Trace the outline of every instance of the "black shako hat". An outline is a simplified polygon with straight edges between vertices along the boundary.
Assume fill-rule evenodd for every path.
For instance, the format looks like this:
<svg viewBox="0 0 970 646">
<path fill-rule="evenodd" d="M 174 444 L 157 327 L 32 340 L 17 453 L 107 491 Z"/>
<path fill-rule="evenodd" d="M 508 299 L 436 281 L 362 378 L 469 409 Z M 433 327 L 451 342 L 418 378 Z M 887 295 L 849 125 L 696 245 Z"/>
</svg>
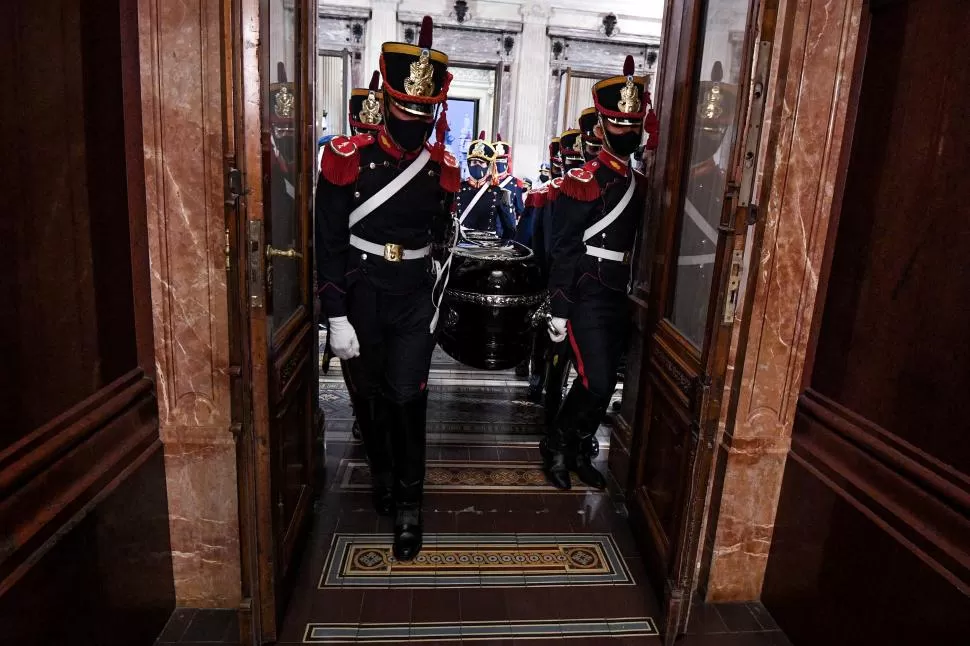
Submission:
<svg viewBox="0 0 970 646">
<path fill-rule="evenodd" d="M 368 88 L 356 88 L 352 90 L 349 102 L 349 121 L 352 127 L 362 130 L 377 130 L 383 122 L 382 105 L 382 99 L 383 95 L 379 88 L 380 84 L 380 75 L 379 71 L 374 71 L 370 84 Z"/>
<path fill-rule="evenodd" d="M 642 125 L 651 104 L 649 93 L 646 89 L 645 79 L 634 75 L 634 61 L 632 56 L 626 56 L 622 75 L 608 78 L 597 82 L 592 89 L 594 104 L 597 111 L 603 118 L 617 125 Z"/>
<path fill-rule="evenodd" d="M 407 112 L 421 116 L 433 115 L 437 106 L 446 100 L 451 77 L 448 71 L 448 56 L 442 52 L 432 49 L 432 37 L 433 23 L 430 16 L 424 16 L 417 46 L 398 42 L 386 42 L 381 46 L 380 69 L 384 79 L 383 89 L 387 98 Z"/>
</svg>

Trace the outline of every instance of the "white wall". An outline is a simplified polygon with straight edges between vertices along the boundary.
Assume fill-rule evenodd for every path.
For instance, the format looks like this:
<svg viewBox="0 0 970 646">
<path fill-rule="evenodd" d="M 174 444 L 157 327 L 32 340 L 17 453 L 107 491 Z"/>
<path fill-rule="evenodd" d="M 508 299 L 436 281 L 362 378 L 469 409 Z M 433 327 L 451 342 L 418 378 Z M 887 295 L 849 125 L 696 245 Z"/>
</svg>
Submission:
<svg viewBox="0 0 970 646">
<path fill-rule="evenodd" d="M 502 93 L 501 101 L 509 107 L 502 112 L 502 123 L 492 125 L 494 129 L 503 129 L 514 147 L 515 171 L 521 175 L 534 176 L 541 161 L 545 158 L 549 136 L 558 126 L 555 115 L 560 108 L 557 96 L 551 96 L 553 68 L 562 69 L 565 65 L 550 60 L 551 34 L 556 37 L 604 39 L 601 33 L 603 16 L 611 12 L 617 16 L 617 33 L 609 40 L 630 41 L 636 43 L 658 43 L 661 33 L 664 0 L 614 0 L 607 5 L 584 0 L 468 0 L 470 17 L 462 25 L 516 33 L 516 44 L 507 62 L 506 82 L 509 87 Z M 369 79 L 370 70 L 377 69 L 381 42 L 399 39 L 399 16 L 431 15 L 438 25 L 458 25 L 453 13 L 454 0 L 322 0 L 320 10 L 339 15 L 340 8 L 351 11 L 369 10 L 361 66 Z"/>
</svg>

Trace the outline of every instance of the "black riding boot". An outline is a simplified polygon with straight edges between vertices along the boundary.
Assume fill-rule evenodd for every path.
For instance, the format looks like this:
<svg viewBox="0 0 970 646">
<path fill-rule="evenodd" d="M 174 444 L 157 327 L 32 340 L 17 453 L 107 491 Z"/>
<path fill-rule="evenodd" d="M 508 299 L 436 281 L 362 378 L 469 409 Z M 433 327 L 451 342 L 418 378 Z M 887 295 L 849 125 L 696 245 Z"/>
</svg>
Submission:
<svg viewBox="0 0 970 646">
<path fill-rule="evenodd" d="M 359 424 L 371 474 L 372 495 L 374 507 L 379 516 L 389 516 L 393 511 L 393 472 L 390 439 L 389 435 L 391 427 L 389 421 L 394 419 L 383 408 L 377 396 L 364 399 L 358 398 L 355 404 L 356 424 Z"/>
<path fill-rule="evenodd" d="M 568 347 L 565 343 L 551 344 L 548 361 L 546 363 L 546 371 L 545 386 L 546 392 L 543 404 L 545 411 L 546 427 L 550 428 L 555 426 L 563 400 L 563 393 L 569 374 L 569 354 Z"/>
<path fill-rule="evenodd" d="M 550 483 L 556 488 L 566 490 L 571 489 L 571 481 L 567 464 L 567 455 L 568 447 L 565 433 L 558 426 L 547 427 L 547 436 L 540 441 L 540 450 L 543 460 L 543 470 Z"/>
<path fill-rule="evenodd" d="M 393 551 L 395 558 L 401 561 L 410 561 L 416 557 L 422 546 L 423 534 L 421 510 L 425 472 L 427 390 L 404 404 L 391 404 L 390 409 L 397 424 L 395 431 L 391 434 L 394 459 L 394 499 L 396 510 Z"/>
<path fill-rule="evenodd" d="M 606 489 L 606 477 L 592 465 L 593 449 L 593 442 L 600 420 L 609 401 L 609 397 L 601 397 L 593 394 L 577 381 L 573 383 L 560 413 L 560 418 L 567 434 L 567 467 L 576 474 L 582 482 L 597 489 Z"/>
<path fill-rule="evenodd" d="M 529 363 L 530 368 L 528 400 L 534 403 L 540 403 L 542 400 L 542 395 L 546 377 L 546 352 L 548 345 L 548 337 L 544 330 L 538 330 L 534 336 L 531 355 Z"/>
</svg>

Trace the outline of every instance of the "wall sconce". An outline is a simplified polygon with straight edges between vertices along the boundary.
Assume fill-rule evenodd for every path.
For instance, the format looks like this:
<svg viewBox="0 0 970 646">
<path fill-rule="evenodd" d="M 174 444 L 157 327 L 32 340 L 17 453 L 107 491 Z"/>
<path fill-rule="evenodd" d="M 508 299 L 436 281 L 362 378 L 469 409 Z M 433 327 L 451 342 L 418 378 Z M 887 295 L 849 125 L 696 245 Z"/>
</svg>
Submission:
<svg viewBox="0 0 970 646">
<path fill-rule="evenodd" d="M 610 37 L 616 33 L 618 33 L 617 26 L 617 18 L 615 14 L 609 13 L 602 19 L 602 32 L 608 37 Z"/>
<path fill-rule="evenodd" d="M 555 60 L 559 60 L 565 49 L 562 41 L 555 40 L 552 45 L 552 53 Z"/>
<path fill-rule="evenodd" d="M 656 62 L 658 58 L 658 54 L 657 50 L 652 49 L 648 51 L 646 58 L 647 65 L 652 68 Z"/>
<path fill-rule="evenodd" d="M 471 17 L 468 10 L 469 8 L 467 0 L 456 0 L 453 6 L 455 16 L 458 23 L 464 23 L 466 19 Z"/>
<path fill-rule="evenodd" d="M 502 44 L 505 55 L 507 59 L 509 57 L 514 46 L 514 39 L 511 35 L 506 35 L 502 40 Z"/>
<path fill-rule="evenodd" d="M 356 44 L 360 44 L 364 33 L 364 29 L 362 23 L 354 23 L 351 27 L 351 33 L 353 37 Z"/>
<path fill-rule="evenodd" d="M 405 28 L 404 32 L 404 36 L 405 40 L 408 44 L 414 44 L 415 32 L 414 28 L 409 26 Z"/>
</svg>

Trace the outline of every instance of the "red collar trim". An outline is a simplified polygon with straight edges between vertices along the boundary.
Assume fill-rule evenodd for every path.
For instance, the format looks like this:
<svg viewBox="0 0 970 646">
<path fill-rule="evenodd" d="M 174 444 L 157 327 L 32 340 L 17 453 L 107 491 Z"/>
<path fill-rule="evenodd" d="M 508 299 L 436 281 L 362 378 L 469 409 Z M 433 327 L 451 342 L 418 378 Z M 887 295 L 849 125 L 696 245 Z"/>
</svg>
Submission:
<svg viewBox="0 0 970 646">
<path fill-rule="evenodd" d="M 489 181 L 488 174 L 480 179 L 476 179 L 473 177 L 469 176 L 466 181 L 474 188 L 480 188 Z"/>
<path fill-rule="evenodd" d="M 385 128 L 381 127 L 375 134 L 379 145 L 385 152 L 397 161 L 404 159 L 411 159 L 416 158 L 420 151 L 412 152 L 408 152 L 401 149 L 388 135 Z"/>
<path fill-rule="evenodd" d="M 603 147 L 598 153 L 597 158 L 601 163 L 604 166 L 610 169 L 620 175 L 627 175 L 628 164 L 608 151 Z"/>
</svg>

